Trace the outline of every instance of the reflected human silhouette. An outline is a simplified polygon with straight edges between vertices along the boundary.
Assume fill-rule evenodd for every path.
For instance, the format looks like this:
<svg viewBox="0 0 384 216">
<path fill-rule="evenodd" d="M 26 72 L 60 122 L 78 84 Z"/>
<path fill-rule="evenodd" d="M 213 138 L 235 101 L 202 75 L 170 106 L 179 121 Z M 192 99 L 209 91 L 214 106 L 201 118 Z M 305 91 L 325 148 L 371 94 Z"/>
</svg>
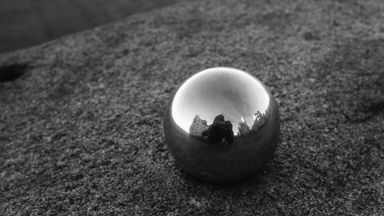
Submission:
<svg viewBox="0 0 384 216">
<path fill-rule="evenodd" d="M 211 124 L 207 130 L 203 131 L 202 135 L 207 137 L 207 142 L 211 144 L 232 144 L 234 140 L 234 136 L 232 128 L 232 123 L 229 121 L 225 121 L 225 117 L 221 114 L 219 115 L 218 115 L 214 118 L 214 122 Z"/>
</svg>

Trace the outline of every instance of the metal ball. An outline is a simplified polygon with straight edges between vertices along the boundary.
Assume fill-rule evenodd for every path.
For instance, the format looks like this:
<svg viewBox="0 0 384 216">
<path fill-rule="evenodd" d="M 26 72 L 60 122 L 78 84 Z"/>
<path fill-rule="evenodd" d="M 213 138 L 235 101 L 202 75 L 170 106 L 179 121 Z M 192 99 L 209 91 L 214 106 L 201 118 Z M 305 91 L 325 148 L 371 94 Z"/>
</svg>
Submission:
<svg viewBox="0 0 384 216">
<path fill-rule="evenodd" d="M 253 76 L 243 71 L 237 69 L 224 67 L 217 67 L 204 70 L 192 76 L 183 83 L 172 96 L 168 105 L 164 121 L 164 135 L 169 150 L 173 156 L 177 165 L 191 175 L 205 181 L 224 183 L 246 179 L 254 174 L 270 160 L 277 146 L 280 128 L 278 107 L 275 101 L 263 83 Z"/>
</svg>

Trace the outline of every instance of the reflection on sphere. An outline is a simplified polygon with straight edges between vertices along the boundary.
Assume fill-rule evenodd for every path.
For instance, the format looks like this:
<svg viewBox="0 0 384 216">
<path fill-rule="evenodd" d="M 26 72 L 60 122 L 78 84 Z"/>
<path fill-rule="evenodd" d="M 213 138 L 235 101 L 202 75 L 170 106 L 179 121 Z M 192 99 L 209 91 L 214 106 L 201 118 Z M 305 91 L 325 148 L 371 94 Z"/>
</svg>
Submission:
<svg viewBox="0 0 384 216">
<path fill-rule="evenodd" d="M 277 144 L 279 133 L 279 115 L 276 103 L 267 89 L 258 79 L 243 71 L 231 68 L 220 67 L 205 70 L 194 75 L 181 85 L 171 99 L 166 114 L 164 124 L 165 136 L 168 146 L 178 165 L 189 173 L 203 180 L 219 182 L 224 182 L 238 180 L 250 175 L 264 165 L 272 156 Z"/>
</svg>

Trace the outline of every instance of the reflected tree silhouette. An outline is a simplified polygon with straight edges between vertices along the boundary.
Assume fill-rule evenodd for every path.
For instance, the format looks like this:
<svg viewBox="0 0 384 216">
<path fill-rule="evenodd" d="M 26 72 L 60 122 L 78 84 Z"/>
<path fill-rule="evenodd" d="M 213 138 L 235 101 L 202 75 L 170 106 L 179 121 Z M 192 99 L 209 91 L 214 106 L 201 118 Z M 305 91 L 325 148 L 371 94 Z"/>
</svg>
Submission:
<svg viewBox="0 0 384 216">
<path fill-rule="evenodd" d="M 252 125 L 252 130 L 255 131 L 259 130 L 264 124 L 267 118 L 268 112 L 270 111 L 266 110 L 266 113 L 263 114 L 259 111 L 258 110 L 255 114 L 255 119 Z"/>
</svg>

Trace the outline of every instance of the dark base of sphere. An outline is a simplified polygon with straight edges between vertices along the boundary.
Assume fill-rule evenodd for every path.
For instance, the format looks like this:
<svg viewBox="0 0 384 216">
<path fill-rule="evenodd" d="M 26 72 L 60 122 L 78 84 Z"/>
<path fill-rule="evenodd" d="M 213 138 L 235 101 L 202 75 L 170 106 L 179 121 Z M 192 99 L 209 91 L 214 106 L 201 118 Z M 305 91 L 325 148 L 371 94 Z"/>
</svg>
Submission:
<svg viewBox="0 0 384 216">
<path fill-rule="evenodd" d="M 171 153 L 175 160 L 176 165 L 190 175 L 199 180 L 216 183 L 224 183 L 239 182 L 253 177 L 272 157 L 276 149 L 280 133 L 279 116 L 278 110 L 274 101 L 273 101 L 270 115 L 258 132 L 244 137 L 235 137 L 233 143 L 229 144 L 224 143 L 218 144 L 210 144 L 185 132 L 177 126 L 170 116 L 170 112 L 167 110 L 164 122 L 164 134 L 168 149 Z"/>
</svg>

